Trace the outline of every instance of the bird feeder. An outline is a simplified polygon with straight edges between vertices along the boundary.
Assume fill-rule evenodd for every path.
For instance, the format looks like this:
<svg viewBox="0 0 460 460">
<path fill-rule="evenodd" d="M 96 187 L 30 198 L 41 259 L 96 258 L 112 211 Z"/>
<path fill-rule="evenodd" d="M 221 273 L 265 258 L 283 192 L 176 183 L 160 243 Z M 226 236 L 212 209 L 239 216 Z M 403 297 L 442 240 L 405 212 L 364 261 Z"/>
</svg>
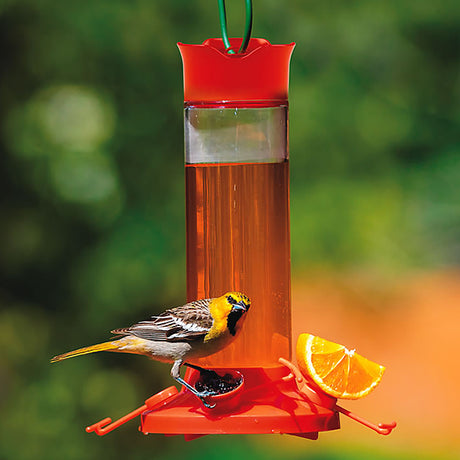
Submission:
<svg viewBox="0 0 460 460">
<path fill-rule="evenodd" d="M 215 409 L 205 410 L 197 399 L 185 392 L 161 411 L 153 411 L 143 416 L 141 429 L 145 432 L 165 432 L 165 425 L 170 419 L 170 434 L 309 432 L 339 427 L 336 413 L 326 410 L 313 413 L 307 403 L 300 403 L 290 396 L 290 384 L 282 385 L 278 382 L 290 372 L 278 363 L 280 357 L 290 359 L 291 341 L 289 210 L 288 117 L 288 94 L 289 64 L 294 45 L 272 45 L 263 39 L 251 39 L 244 54 L 228 54 L 221 39 L 208 39 L 201 45 L 178 44 L 184 65 L 187 276 L 187 300 L 215 297 L 229 290 L 244 292 L 251 300 L 253 308 L 238 339 L 223 351 L 198 361 L 199 365 L 223 374 L 235 369 L 243 375 L 244 385 L 235 395 L 225 395 L 226 404 L 216 402 Z M 236 49 L 241 46 L 241 39 L 232 39 L 229 44 Z M 186 377 L 193 380 L 197 372 L 191 369 Z"/>
<path fill-rule="evenodd" d="M 229 49 L 241 49 L 243 39 L 209 39 L 198 45 L 178 44 L 183 61 L 184 83 L 187 285 L 187 300 L 216 297 L 230 290 L 244 292 L 251 300 L 252 306 L 241 334 L 231 345 L 220 352 L 192 363 L 241 380 L 241 384 L 230 392 L 210 397 L 213 408 L 208 408 L 186 388 L 170 387 L 146 400 L 144 405 L 114 423 L 107 418 L 86 429 L 103 435 L 134 417 L 140 416 L 140 431 L 144 433 L 182 434 L 188 440 L 207 434 L 286 433 L 316 440 L 320 431 L 338 429 L 340 411 L 383 434 L 390 433 L 392 426 L 377 426 L 363 420 L 336 405 L 336 399 L 312 389 L 291 364 L 291 324 L 288 121 L 288 95 L 289 65 L 294 44 L 274 45 L 263 39 L 252 38 L 246 42 L 244 52 L 229 54 Z M 199 370 L 188 368 L 184 379 L 193 387 L 201 376 Z"/>
</svg>

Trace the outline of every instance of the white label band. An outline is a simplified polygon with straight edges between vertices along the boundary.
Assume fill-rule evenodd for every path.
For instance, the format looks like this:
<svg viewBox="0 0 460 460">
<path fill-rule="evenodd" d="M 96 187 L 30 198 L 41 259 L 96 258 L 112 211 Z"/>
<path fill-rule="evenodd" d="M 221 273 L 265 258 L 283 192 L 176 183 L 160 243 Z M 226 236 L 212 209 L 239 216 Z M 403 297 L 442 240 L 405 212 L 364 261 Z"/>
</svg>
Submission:
<svg viewBox="0 0 460 460">
<path fill-rule="evenodd" d="M 253 108 L 211 108 L 189 107 L 185 108 L 185 160 L 187 164 L 212 163 L 252 163 L 281 162 L 287 159 L 287 106 Z"/>
</svg>

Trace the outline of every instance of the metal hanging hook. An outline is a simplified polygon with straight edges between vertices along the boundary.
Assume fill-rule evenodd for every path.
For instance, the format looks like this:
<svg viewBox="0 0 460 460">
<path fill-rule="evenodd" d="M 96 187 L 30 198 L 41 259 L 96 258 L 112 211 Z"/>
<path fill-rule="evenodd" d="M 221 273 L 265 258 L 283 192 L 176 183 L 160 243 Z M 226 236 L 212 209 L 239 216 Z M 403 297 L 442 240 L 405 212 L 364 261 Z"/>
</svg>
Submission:
<svg viewBox="0 0 460 460">
<path fill-rule="evenodd" d="M 249 43 L 250 38 L 252 30 L 252 20 L 253 16 L 252 9 L 252 0 L 245 0 L 246 16 L 244 33 L 242 42 L 238 52 L 240 54 L 245 52 Z M 232 48 L 228 37 L 227 26 L 226 12 L 225 5 L 225 0 L 218 0 L 219 11 L 219 15 L 222 38 L 225 48 L 228 54 L 236 54 Z"/>
</svg>

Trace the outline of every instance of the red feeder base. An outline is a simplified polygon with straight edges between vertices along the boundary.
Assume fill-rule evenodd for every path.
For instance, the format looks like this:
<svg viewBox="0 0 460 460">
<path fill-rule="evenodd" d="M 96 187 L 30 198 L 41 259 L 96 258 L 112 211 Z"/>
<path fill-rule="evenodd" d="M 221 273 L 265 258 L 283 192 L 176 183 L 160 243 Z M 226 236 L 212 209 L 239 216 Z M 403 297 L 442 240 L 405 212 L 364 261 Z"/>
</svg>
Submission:
<svg viewBox="0 0 460 460">
<path fill-rule="evenodd" d="M 238 369 L 244 378 L 243 384 L 232 392 L 211 398 L 209 402 L 216 402 L 214 409 L 206 409 L 198 398 L 185 389 L 168 399 L 164 405 L 142 413 L 140 431 L 145 434 L 154 433 L 163 433 L 167 435 L 184 434 L 187 440 L 206 434 L 242 434 L 285 433 L 317 440 L 319 431 L 331 430 L 340 428 L 339 415 L 336 411 L 310 403 L 297 391 L 296 383 L 285 366 L 272 368 L 256 368 Z M 193 385 L 199 376 L 199 371 L 188 369 L 187 380 Z M 223 368 L 214 370 L 220 375 L 235 371 Z"/>
<path fill-rule="evenodd" d="M 110 418 L 106 418 L 86 428 L 87 433 L 94 432 L 101 436 L 110 432 L 136 417 L 141 416 L 140 431 L 145 434 L 154 433 L 162 433 L 168 436 L 183 434 L 188 441 L 207 434 L 259 434 L 266 433 L 289 434 L 316 440 L 320 431 L 332 430 L 340 427 L 339 412 L 382 435 L 389 435 L 396 426 L 396 422 L 374 424 L 336 404 L 337 400 L 318 389 L 313 388 L 294 364 L 280 357 L 281 367 L 267 368 L 251 368 L 236 370 L 222 368 L 215 371 L 223 376 L 229 372 L 233 378 L 243 376 L 242 383 L 231 391 L 207 398 L 209 405 L 216 405 L 212 408 L 206 408 L 197 397 L 184 388 L 180 393 L 175 386 L 169 387 L 147 399 L 145 404 L 114 422 Z M 189 368 L 185 379 L 193 386 L 201 376 L 199 372 Z"/>
</svg>

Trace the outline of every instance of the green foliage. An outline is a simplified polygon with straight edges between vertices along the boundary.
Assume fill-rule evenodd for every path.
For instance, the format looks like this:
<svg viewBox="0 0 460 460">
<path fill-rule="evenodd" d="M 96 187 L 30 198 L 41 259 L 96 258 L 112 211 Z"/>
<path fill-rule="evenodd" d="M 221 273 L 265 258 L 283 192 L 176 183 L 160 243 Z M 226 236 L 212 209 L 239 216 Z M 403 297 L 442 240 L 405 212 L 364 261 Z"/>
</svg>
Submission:
<svg viewBox="0 0 460 460">
<path fill-rule="evenodd" d="M 0 50 L 2 58 L 0 77 L 0 280 L 0 459 L 68 459 L 182 457 L 185 448 L 192 458 L 215 458 L 215 449 L 233 459 L 244 450 L 254 457 L 274 458 L 273 452 L 261 451 L 241 437 L 239 448 L 231 442 L 200 440 L 191 448 L 182 441 L 138 435 L 134 422 L 105 439 L 86 435 L 82 427 L 109 415 L 117 418 L 169 383 L 167 370 L 134 357 L 93 357 L 50 367 L 47 360 L 54 354 L 103 339 L 105 332 L 184 301 L 184 209 L 181 63 L 175 42 L 199 43 L 219 33 L 217 1 L 96 1 L 4 0 L 0 2 Z M 460 8 L 457 0 L 444 0 L 441 6 L 428 0 L 347 1 L 254 1 L 254 34 L 276 43 L 298 42 L 292 60 L 290 108 L 292 251 L 294 269 L 367 267 L 384 271 L 459 264 L 460 208 L 457 189 L 460 182 L 460 89 L 458 76 Z M 230 35 L 242 34 L 244 26 L 243 7 L 227 1 Z M 345 458 L 333 451 L 310 457 L 320 459 Z"/>
</svg>

